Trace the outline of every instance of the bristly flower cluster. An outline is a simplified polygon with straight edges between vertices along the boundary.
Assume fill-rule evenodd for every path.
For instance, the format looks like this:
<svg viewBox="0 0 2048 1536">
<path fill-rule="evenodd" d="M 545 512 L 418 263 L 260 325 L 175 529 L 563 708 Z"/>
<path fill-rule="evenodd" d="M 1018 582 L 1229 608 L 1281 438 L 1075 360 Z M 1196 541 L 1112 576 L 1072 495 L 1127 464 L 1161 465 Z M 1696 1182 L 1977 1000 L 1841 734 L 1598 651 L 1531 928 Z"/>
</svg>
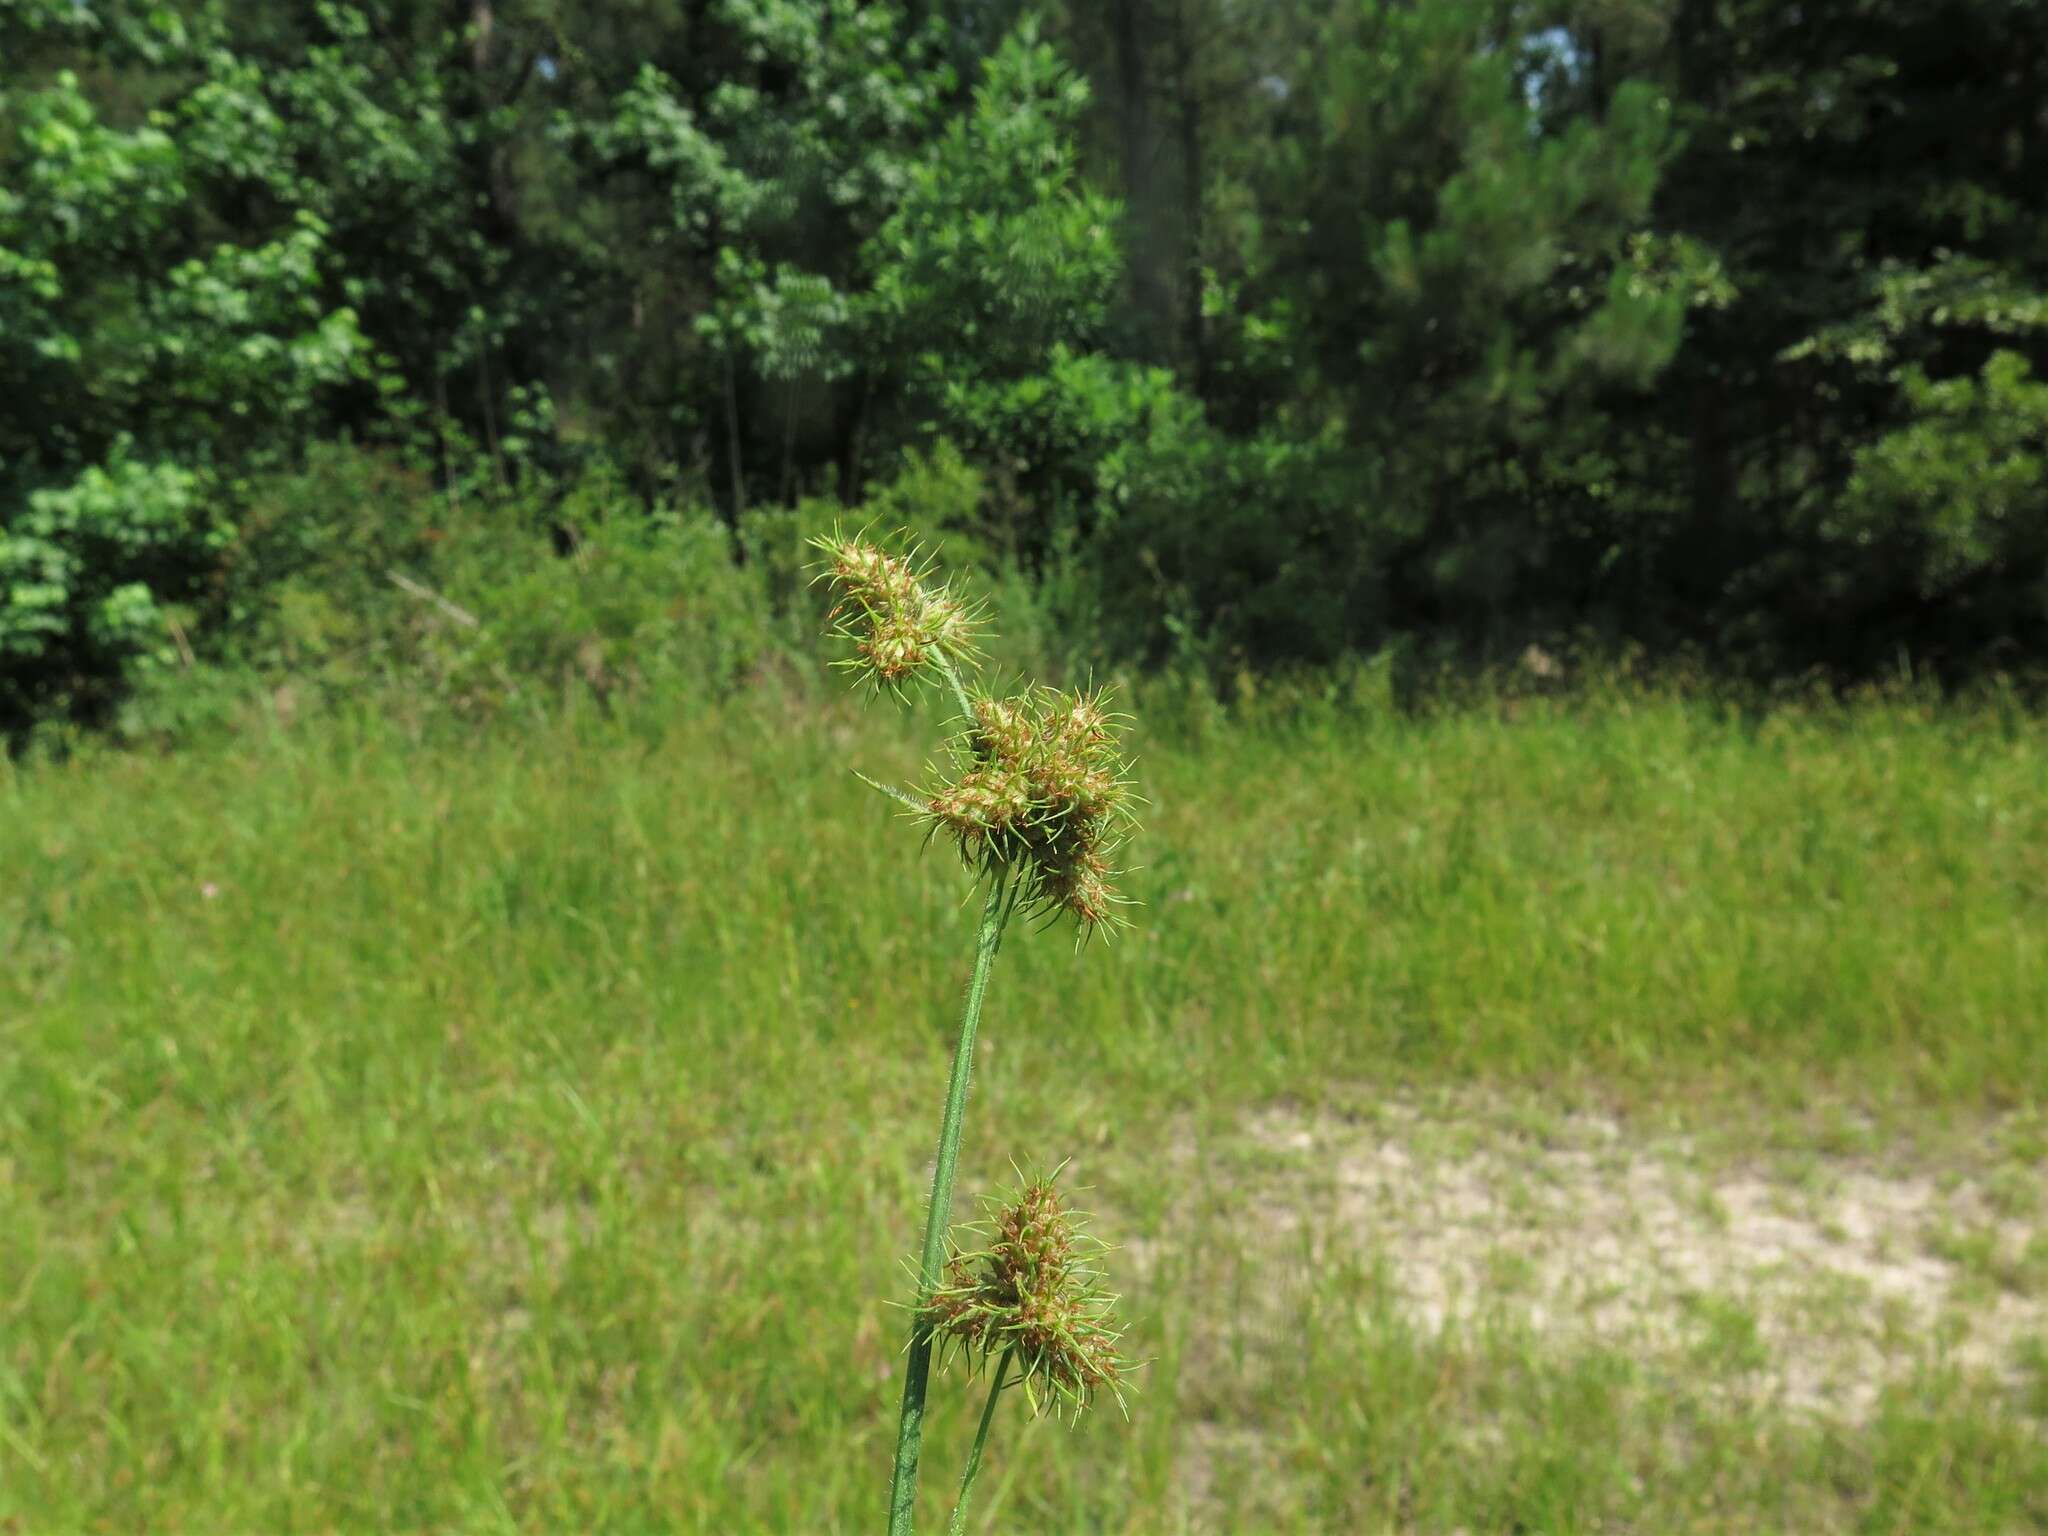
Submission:
<svg viewBox="0 0 2048 1536">
<path fill-rule="evenodd" d="M 1006 870 L 1022 880 L 1021 899 L 1046 915 L 1071 914 L 1087 929 L 1116 925 L 1116 908 L 1126 903 L 1111 886 L 1112 856 L 1130 829 L 1132 795 L 1117 733 L 1125 718 L 1107 710 L 1103 691 L 1069 693 L 1042 686 L 1012 698 L 972 695 L 973 725 L 955 742 L 956 777 L 920 792 L 932 828 L 950 833 L 969 867 L 990 877 Z"/>
<path fill-rule="evenodd" d="M 1126 718 L 1108 711 L 1103 691 L 1064 692 L 1039 686 L 1009 698 L 965 691 L 960 673 L 977 660 L 981 614 L 931 578 L 930 564 L 889 553 L 865 537 L 835 534 L 810 541 L 825 557 L 817 579 L 831 582 L 839 597 L 829 617 L 835 632 L 852 642 L 855 655 L 836 664 L 854 669 L 876 686 L 900 690 L 909 680 L 944 677 L 969 723 L 953 744 L 953 771 L 912 796 L 888 789 L 920 810 L 931 830 L 949 833 L 971 871 L 1010 883 L 1011 899 L 1049 918 L 1072 914 L 1085 933 L 1119 926 L 1118 908 L 1128 903 L 1113 889 L 1113 855 L 1130 830 L 1133 799 L 1118 737 Z"/>
<path fill-rule="evenodd" d="M 914 550 L 908 557 L 891 555 L 862 536 L 846 537 L 836 533 L 809 541 L 825 558 L 818 579 L 831 582 L 839 597 L 828 618 L 835 632 L 853 642 L 855 657 L 835 664 L 858 671 L 878 686 L 899 690 L 907 682 L 977 660 L 981 615 L 944 585 L 931 582 L 932 564 L 919 561 Z"/>
<path fill-rule="evenodd" d="M 924 1315 L 943 1351 L 948 1345 L 982 1364 L 1015 1350 L 1016 1367 L 1034 1415 L 1048 1410 L 1076 1417 L 1106 1389 L 1123 1409 L 1122 1383 L 1132 1364 L 1120 1354 L 1113 1314 L 1114 1296 L 1105 1293 L 1100 1273 L 1082 1260 L 1084 1252 L 1099 1253 L 1103 1246 L 1080 1230 L 1074 1215 L 1065 1210 L 1051 1176 L 1028 1181 L 1008 1204 L 990 1200 L 991 1220 L 968 1229 L 988 1236 L 988 1247 L 969 1252 L 956 1247 Z"/>
</svg>

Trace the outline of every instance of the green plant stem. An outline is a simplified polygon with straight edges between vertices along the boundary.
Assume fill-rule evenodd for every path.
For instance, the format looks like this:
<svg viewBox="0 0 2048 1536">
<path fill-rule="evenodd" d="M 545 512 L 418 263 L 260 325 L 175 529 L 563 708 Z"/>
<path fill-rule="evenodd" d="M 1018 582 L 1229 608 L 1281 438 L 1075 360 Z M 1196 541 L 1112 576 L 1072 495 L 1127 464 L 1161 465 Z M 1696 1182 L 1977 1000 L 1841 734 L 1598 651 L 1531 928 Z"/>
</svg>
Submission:
<svg viewBox="0 0 2048 1536">
<path fill-rule="evenodd" d="M 996 1369 L 963 1474 L 959 1494 L 948 1528 L 950 1536 L 964 1536 L 968 1503 L 973 1485 L 978 1474 L 999 1395 L 1016 1349 L 1014 1344 L 1003 1355 Z"/>
<path fill-rule="evenodd" d="M 934 660 L 949 685 L 953 695 L 956 708 L 963 721 L 972 727 L 976 718 L 970 697 L 956 670 L 943 655 L 935 655 Z"/>
<path fill-rule="evenodd" d="M 1003 928 L 1007 875 L 991 881 L 981 914 L 973 972 L 969 984 L 943 1115 L 923 1247 L 901 1409 L 890 1502 L 889 1536 L 911 1536 L 926 1393 L 932 1347 L 931 1331 L 924 1314 L 943 1264 L 955 1173 L 975 1039 L 990 970 Z"/>
</svg>

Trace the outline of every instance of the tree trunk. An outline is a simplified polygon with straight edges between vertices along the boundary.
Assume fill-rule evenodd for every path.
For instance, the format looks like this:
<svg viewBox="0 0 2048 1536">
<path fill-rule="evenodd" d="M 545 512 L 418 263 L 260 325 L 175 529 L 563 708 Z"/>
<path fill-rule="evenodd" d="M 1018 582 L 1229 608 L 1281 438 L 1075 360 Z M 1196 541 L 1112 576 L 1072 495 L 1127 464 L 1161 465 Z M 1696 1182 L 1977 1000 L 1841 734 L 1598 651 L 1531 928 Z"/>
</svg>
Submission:
<svg viewBox="0 0 2048 1536">
<path fill-rule="evenodd" d="M 491 44 L 494 27 L 494 13 L 490 0 L 470 0 L 470 36 L 472 55 L 472 69 L 478 76 L 482 75 L 488 66 L 491 54 Z"/>
<path fill-rule="evenodd" d="M 842 394 L 835 415 L 835 434 L 837 469 L 837 498 L 844 505 L 851 506 L 858 500 L 864 479 L 864 439 L 873 391 L 872 377 L 863 368 L 849 383 L 849 389 Z"/>
<path fill-rule="evenodd" d="M 1181 159 L 1182 227 L 1182 330 L 1188 373 L 1197 399 L 1207 399 L 1209 380 L 1202 284 L 1204 166 L 1200 96 L 1194 78 L 1194 41 L 1186 0 L 1181 0 L 1176 10 L 1175 63 L 1179 95 L 1178 120 Z"/>
<path fill-rule="evenodd" d="M 1112 24 L 1120 97 L 1121 147 L 1126 199 L 1127 255 L 1134 303 L 1144 319 L 1147 345 L 1166 332 L 1170 321 L 1169 300 L 1159 279 L 1157 242 L 1155 238 L 1156 202 L 1152 165 L 1154 137 L 1146 66 L 1144 0 L 1114 0 Z"/>
<path fill-rule="evenodd" d="M 729 463 L 732 492 L 731 525 L 737 531 L 740 527 L 746 508 L 735 369 L 729 338 L 724 349 L 724 377 L 728 431 Z"/>
</svg>

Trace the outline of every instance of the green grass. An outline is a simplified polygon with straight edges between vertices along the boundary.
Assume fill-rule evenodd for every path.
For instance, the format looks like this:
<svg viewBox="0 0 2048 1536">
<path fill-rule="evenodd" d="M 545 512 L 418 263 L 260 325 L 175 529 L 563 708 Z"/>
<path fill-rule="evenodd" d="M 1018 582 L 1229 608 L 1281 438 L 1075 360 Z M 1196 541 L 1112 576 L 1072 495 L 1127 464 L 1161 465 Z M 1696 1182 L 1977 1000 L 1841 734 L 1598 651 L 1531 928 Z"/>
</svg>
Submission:
<svg viewBox="0 0 2048 1536">
<path fill-rule="evenodd" d="M 974 913 L 958 872 L 844 771 L 912 777 L 931 738 L 919 721 L 771 691 L 721 711 L 555 719 L 464 737 L 338 720 L 166 757 L 95 755 L 0 776 L 0 1530 L 874 1531 L 881 1523 L 910 1254 Z M 1125 1310 L 1147 1369 L 1132 1420 L 999 1432 L 978 1500 L 982 1530 L 2016 1530 L 2048 1520 L 2038 1345 L 2010 1390 L 1930 1353 L 1855 1424 L 1745 1396 L 1761 1337 L 1737 1300 L 1704 1304 L 1705 1330 L 1668 1352 L 1499 1325 L 1420 1330 L 1369 1260 L 1310 1258 L 1316 1210 L 1285 1240 L 1264 1219 L 1276 1185 L 1225 1132 L 1259 1105 L 1347 1115 L 1390 1095 L 1485 1094 L 1524 1121 L 1595 1103 L 1637 1125 L 1850 1157 L 1864 1144 L 1997 1142 L 1995 1210 L 2035 1228 L 2048 1057 L 2048 780 L 2038 723 L 1992 711 L 1883 704 L 1749 719 L 1672 697 L 1616 695 L 1595 703 L 1475 707 L 1428 716 L 1189 717 L 1137 740 L 1148 821 L 1131 890 L 1149 905 L 1115 949 L 1076 954 L 1065 935 L 1013 936 L 998 962 L 967 1128 L 962 1195 L 1000 1183 L 1010 1160 L 1073 1158 L 1109 1240 L 1132 1244 Z M 973 1423 L 970 1388 L 937 1382 L 925 1518 L 937 1520 Z M 2001 1283 L 2014 1260 L 1957 1249 Z"/>
</svg>

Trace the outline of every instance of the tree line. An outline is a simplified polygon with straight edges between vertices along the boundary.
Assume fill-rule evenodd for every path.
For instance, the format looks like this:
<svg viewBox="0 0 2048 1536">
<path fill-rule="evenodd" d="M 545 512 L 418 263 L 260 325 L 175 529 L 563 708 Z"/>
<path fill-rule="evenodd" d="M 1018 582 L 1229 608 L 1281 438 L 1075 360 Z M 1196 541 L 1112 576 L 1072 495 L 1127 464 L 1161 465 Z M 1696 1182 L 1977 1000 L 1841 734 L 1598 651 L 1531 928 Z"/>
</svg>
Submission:
<svg viewBox="0 0 2048 1536">
<path fill-rule="evenodd" d="M 2048 13 L 2030 0 L 1134 0 L 1026 5 L 1007 0 L 13 0 L 0 14 L 0 714 L 8 724 L 102 707 L 152 653 L 232 644 L 279 565 L 249 510 L 322 444 L 488 466 L 487 486 L 566 486 L 600 471 L 639 503 L 704 507 L 731 529 L 820 501 L 856 506 L 914 455 L 955 454 L 974 474 L 957 532 L 1052 595 L 1106 657 L 1285 667 L 1411 640 L 1481 656 L 1557 639 L 1694 652 L 1734 671 L 1854 677 L 1907 660 L 1951 674 L 2036 666 L 2048 646 Z"/>
</svg>

